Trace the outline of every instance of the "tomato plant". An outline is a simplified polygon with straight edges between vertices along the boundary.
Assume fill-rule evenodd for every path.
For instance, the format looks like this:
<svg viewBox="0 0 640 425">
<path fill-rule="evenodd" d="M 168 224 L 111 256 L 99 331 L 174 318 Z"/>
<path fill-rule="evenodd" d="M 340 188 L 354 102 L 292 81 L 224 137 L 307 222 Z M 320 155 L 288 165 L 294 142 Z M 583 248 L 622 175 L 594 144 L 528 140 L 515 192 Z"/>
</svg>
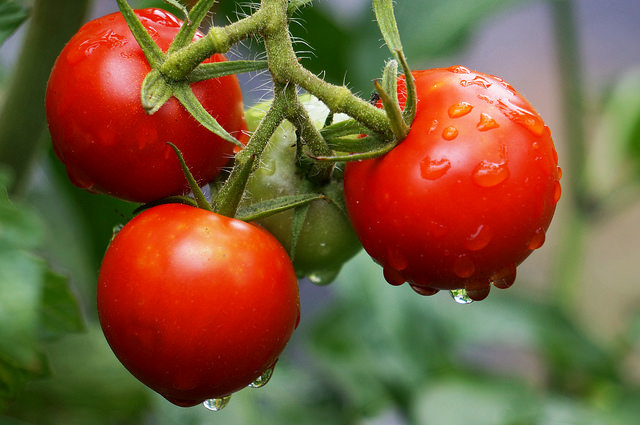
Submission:
<svg viewBox="0 0 640 425">
<path fill-rule="evenodd" d="M 457 66 L 449 68 L 413 72 L 418 100 L 416 115 L 407 138 L 385 156 L 347 164 L 345 175 L 345 194 L 349 215 L 366 251 L 383 267 L 386 280 L 396 286 L 407 281 L 420 293 L 431 294 L 441 289 L 466 289 L 471 299 L 482 299 L 487 295 L 491 283 L 499 287 L 509 287 L 515 279 L 516 267 L 543 243 L 560 194 L 559 171 L 556 152 L 548 129 L 530 104 L 511 86 L 502 79 Z"/>
<path fill-rule="evenodd" d="M 197 208 L 179 204 L 165 204 L 146 210 L 127 223 L 114 238 L 104 257 L 98 279 L 98 312 L 103 331 L 113 351 L 127 369 L 144 383 L 177 405 L 190 406 L 208 399 L 224 397 L 250 384 L 273 366 L 289 339 L 299 319 L 299 302 L 296 276 L 286 252 L 273 236 L 259 227 Z"/>
<path fill-rule="evenodd" d="M 256 170 L 248 180 L 246 203 L 265 201 L 280 196 L 293 195 L 306 191 L 322 192 L 327 199 L 315 200 L 309 204 L 292 254 L 294 266 L 299 277 L 308 277 L 313 283 L 326 284 L 333 281 L 344 263 L 356 254 L 361 248 L 360 242 L 354 232 L 344 206 L 341 172 L 334 172 L 331 180 L 318 186 L 308 181 L 304 171 L 298 162 L 298 142 L 294 126 L 284 121 L 274 133 L 260 159 L 263 166 Z M 271 232 L 291 254 L 293 242 L 294 209 L 290 209 L 258 220 L 257 222 Z M 316 126 L 321 127 L 330 111 L 320 102 L 311 96 L 300 97 Z M 259 104 L 247 111 L 247 121 L 250 130 L 254 130 L 264 115 L 267 105 Z"/>
<path fill-rule="evenodd" d="M 65 165 L 71 181 L 77 186 L 95 192 L 100 192 L 131 201 L 146 202 L 187 191 L 188 186 L 175 155 L 165 142 L 171 142 L 181 150 L 189 167 L 199 183 L 203 184 L 211 180 L 232 156 L 233 146 L 197 123 L 175 98 L 171 98 L 154 115 L 147 115 L 140 103 L 140 86 L 151 67 L 120 13 L 114 13 L 86 23 L 67 44 L 59 56 L 51 72 L 46 93 L 46 113 L 55 152 Z M 237 134 L 245 128 L 241 90 L 236 77 L 232 75 L 198 82 L 191 85 L 193 91 L 204 107 L 229 132 Z M 136 10 L 137 16 L 160 48 L 166 51 L 178 32 L 181 22 L 171 14 L 159 9 Z M 216 54 L 206 61 L 225 61 L 224 56 Z M 196 33 L 195 40 L 203 37 L 202 33 Z"/>
</svg>

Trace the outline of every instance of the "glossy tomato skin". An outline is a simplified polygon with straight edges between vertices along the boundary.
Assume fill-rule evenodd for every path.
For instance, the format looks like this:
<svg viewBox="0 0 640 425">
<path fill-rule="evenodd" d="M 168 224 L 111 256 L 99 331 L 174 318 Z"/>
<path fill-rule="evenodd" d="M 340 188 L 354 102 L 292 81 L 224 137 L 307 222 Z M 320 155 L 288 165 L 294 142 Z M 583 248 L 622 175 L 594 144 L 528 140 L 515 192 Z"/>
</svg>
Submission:
<svg viewBox="0 0 640 425">
<path fill-rule="evenodd" d="M 247 386 L 275 363 L 288 341 L 299 320 L 299 300 L 296 276 L 286 252 L 273 236 L 257 226 L 192 207 L 176 204 L 166 204 L 146 210 L 127 223 L 112 241 L 104 257 L 99 274 L 97 300 L 99 319 L 108 343 L 123 365 L 142 382 L 175 404 L 190 407 L 207 399 L 223 397 Z"/>
<path fill-rule="evenodd" d="M 55 63 L 49 78 L 46 94 L 46 113 L 54 149 L 59 158 L 65 165 L 71 181 L 78 187 L 135 202 L 145 202 L 188 191 L 188 186 L 175 154 L 165 142 L 171 142 L 180 148 L 193 174 L 200 183 L 211 181 L 232 156 L 233 145 L 210 132 L 195 121 L 176 99 L 172 98 L 153 115 L 147 115 L 141 106 L 140 91 L 142 81 L 151 68 L 120 13 L 114 13 L 89 22 L 83 26 L 65 46 Z M 237 137 L 246 127 L 243 112 L 242 94 L 236 76 L 230 76 L 191 84 L 195 95 L 226 130 Z M 160 9 L 143 9 L 135 12 L 160 48 L 166 51 L 182 23 L 171 14 Z M 223 55 L 215 55 L 207 61 L 224 61 Z M 201 38 L 203 34 L 198 33 L 195 38 Z"/>
<path fill-rule="evenodd" d="M 472 298 L 481 299 L 488 294 L 490 286 L 507 287 L 513 283 L 517 266 L 542 244 L 560 195 L 558 159 L 548 128 L 531 105 L 504 80 L 459 66 L 414 72 L 418 98 L 417 113 L 408 136 L 386 156 L 370 160 L 348 163 L 345 175 L 345 194 L 348 211 L 355 229 L 366 251 L 383 267 L 386 280 L 397 285 L 407 282 L 418 292 L 429 295 L 443 289 L 466 289 Z M 399 89 L 405 86 L 401 79 Z"/>
</svg>

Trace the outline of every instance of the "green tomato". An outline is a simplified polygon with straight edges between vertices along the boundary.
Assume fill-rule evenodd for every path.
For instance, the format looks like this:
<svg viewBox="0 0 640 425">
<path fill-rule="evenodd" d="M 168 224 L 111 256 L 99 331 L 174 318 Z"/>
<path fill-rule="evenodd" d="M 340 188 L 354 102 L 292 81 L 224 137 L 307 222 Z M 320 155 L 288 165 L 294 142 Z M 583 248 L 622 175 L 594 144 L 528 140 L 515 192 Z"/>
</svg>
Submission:
<svg viewBox="0 0 640 425">
<path fill-rule="evenodd" d="M 296 160 L 296 145 L 297 139 L 293 125 L 285 120 L 275 132 L 260 159 L 261 167 L 252 174 L 247 185 L 247 194 L 241 205 L 247 205 L 283 196 L 292 195 L 311 191 L 325 194 L 328 199 L 314 200 L 309 204 L 293 253 L 292 248 L 294 214 L 294 208 L 257 220 L 257 223 L 264 227 L 278 239 L 291 255 L 298 277 L 306 277 L 315 284 L 327 284 L 333 281 L 344 263 L 351 258 L 362 248 L 349 220 L 344 205 L 342 178 L 342 172 L 334 172 L 335 177 L 327 184 L 321 187 L 314 187 L 305 177 Z M 313 97 L 308 95 L 300 97 L 317 128 L 322 126 L 329 112 L 325 105 Z M 248 125 L 251 132 L 255 129 L 268 108 L 268 103 L 263 103 L 255 106 L 246 113 Z"/>
</svg>

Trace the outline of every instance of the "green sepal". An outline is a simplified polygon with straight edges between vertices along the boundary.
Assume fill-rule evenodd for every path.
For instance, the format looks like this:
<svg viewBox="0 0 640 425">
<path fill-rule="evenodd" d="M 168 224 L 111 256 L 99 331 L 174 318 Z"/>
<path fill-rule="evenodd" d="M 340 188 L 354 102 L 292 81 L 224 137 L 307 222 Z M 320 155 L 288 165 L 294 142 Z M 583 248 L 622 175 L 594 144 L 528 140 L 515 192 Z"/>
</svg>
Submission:
<svg viewBox="0 0 640 425">
<path fill-rule="evenodd" d="M 291 208 L 295 208 L 303 206 L 315 200 L 324 199 L 325 195 L 314 193 L 305 193 L 303 194 L 289 195 L 280 197 L 238 208 L 235 218 L 245 221 L 254 221 L 286 210 Z"/>
<path fill-rule="evenodd" d="M 396 141 L 401 141 L 405 138 L 409 131 L 409 127 L 404 120 L 402 113 L 397 100 L 394 103 L 393 97 L 388 93 L 386 91 L 378 81 L 374 81 L 374 83 L 376 90 L 380 96 L 384 109 L 389 119 L 392 131 L 393 131 Z"/>
<path fill-rule="evenodd" d="M 142 106 L 148 115 L 152 115 L 160 109 L 173 95 L 173 86 L 167 82 L 160 72 L 156 69 L 152 69 L 146 76 L 143 81 L 140 93 Z"/>
<path fill-rule="evenodd" d="M 208 111 L 206 110 L 195 96 L 188 83 L 177 83 L 173 89 L 173 94 L 193 117 L 202 125 L 209 130 L 223 139 L 232 143 L 242 148 L 244 147 L 241 142 L 240 142 L 226 131 Z"/>
<path fill-rule="evenodd" d="M 379 27 L 386 44 L 395 57 L 397 51 L 401 51 L 403 50 L 395 17 L 393 7 L 393 0 L 373 0 L 373 7 Z"/>
<path fill-rule="evenodd" d="M 413 75 L 404 55 L 403 51 L 398 51 L 397 56 L 403 69 L 403 72 L 405 76 L 406 96 L 405 106 L 402 115 L 406 124 L 410 127 L 414 119 L 417 108 L 417 95 L 415 81 Z"/>
<path fill-rule="evenodd" d="M 397 90 L 398 66 L 398 62 L 395 60 L 391 60 L 386 63 L 383 73 L 382 82 L 382 87 L 391 99 L 389 100 L 397 105 L 399 110 L 400 108 L 398 101 Z"/>
<path fill-rule="evenodd" d="M 310 207 L 310 203 L 306 203 L 306 204 L 299 206 L 294 209 L 292 221 L 291 226 L 291 235 L 289 255 L 292 262 L 295 261 L 295 253 L 297 248 L 297 244 L 305 222 Z"/>
<path fill-rule="evenodd" d="M 247 182 L 250 175 L 256 162 L 257 157 L 254 153 L 253 155 L 245 155 L 246 159 L 242 161 L 238 161 L 238 155 L 236 155 L 236 160 L 231 172 L 225 183 L 219 191 L 213 202 L 214 206 L 214 211 L 219 214 L 231 217 L 237 217 L 239 204 L 242 199 Z M 239 154 L 243 154 L 242 150 Z"/>
<path fill-rule="evenodd" d="M 185 16 L 185 24 L 182 25 L 178 33 L 172 42 L 167 53 L 170 54 L 190 44 L 204 18 L 213 6 L 214 0 L 201 0 L 189 11 L 187 11 L 186 7 L 175 0 L 163 0 L 166 2 L 176 7 L 184 12 Z"/>
<path fill-rule="evenodd" d="M 152 68 L 157 68 L 165 61 L 166 56 L 158 46 L 144 27 L 126 0 L 117 0 L 117 3 L 124 18 L 131 31 L 141 48 L 148 62 Z"/>
<path fill-rule="evenodd" d="M 357 121 L 352 119 L 347 120 L 332 124 L 324 127 L 320 129 L 320 133 L 325 139 L 336 138 L 346 136 L 355 135 L 366 134 L 370 131 L 368 129 Z"/>
<path fill-rule="evenodd" d="M 184 160 L 183 156 L 178 148 L 171 142 L 166 143 L 173 149 L 177 156 L 184 174 L 186 178 L 196 201 L 197 207 L 209 211 L 214 211 L 211 205 L 204 195 L 198 184 L 189 169 Z"/>
<path fill-rule="evenodd" d="M 319 161 L 338 162 L 351 162 L 353 161 L 370 159 L 382 156 L 392 150 L 399 143 L 395 140 L 391 142 L 385 142 L 374 136 L 367 136 L 356 141 L 359 143 L 353 147 L 357 146 L 363 151 L 346 155 L 326 156 L 312 156 L 312 158 Z"/>
<path fill-rule="evenodd" d="M 239 60 L 237 61 L 231 61 L 208 63 L 201 64 L 192 71 L 186 78 L 188 82 L 192 83 L 225 76 L 235 74 L 251 72 L 263 70 L 268 68 L 268 61 L 264 60 Z"/>
</svg>

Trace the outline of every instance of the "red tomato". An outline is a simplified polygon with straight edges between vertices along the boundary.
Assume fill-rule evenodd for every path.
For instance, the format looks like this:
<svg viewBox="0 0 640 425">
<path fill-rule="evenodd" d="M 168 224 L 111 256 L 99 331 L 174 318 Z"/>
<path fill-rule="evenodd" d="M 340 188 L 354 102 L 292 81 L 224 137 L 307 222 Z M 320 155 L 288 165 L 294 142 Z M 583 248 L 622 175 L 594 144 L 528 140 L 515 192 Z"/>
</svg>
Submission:
<svg viewBox="0 0 640 425">
<path fill-rule="evenodd" d="M 491 285 L 508 288 L 515 280 L 516 266 L 542 245 L 560 195 L 559 172 L 556 153 L 548 128 L 534 109 L 521 95 L 502 79 L 457 66 L 449 68 L 414 72 L 418 101 L 416 117 L 405 140 L 384 157 L 346 164 L 345 193 L 348 212 L 364 247 L 374 260 L 383 266 L 386 280 L 396 286 L 408 281 L 417 292 L 428 295 L 443 289 L 466 289 L 471 299 L 483 299 L 488 293 Z M 399 92 L 404 88 L 404 80 L 399 80 Z"/>
<path fill-rule="evenodd" d="M 65 165 L 71 181 L 78 187 L 132 201 L 145 202 L 188 191 L 188 186 L 175 154 L 165 142 L 172 142 L 181 150 L 187 163 L 199 183 L 210 182 L 231 157 L 234 145 L 213 134 L 196 122 L 174 97 L 153 115 L 147 115 L 141 106 L 140 90 L 143 79 L 150 70 L 150 66 L 120 13 L 114 13 L 86 23 L 67 44 L 59 56 L 51 72 L 46 94 L 46 113 L 55 153 Z M 205 108 L 229 132 L 238 136 L 240 131 L 246 129 L 240 85 L 234 75 L 192 84 L 193 91 Z M 135 12 L 160 48 L 166 51 L 182 23 L 168 12 L 158 9 L 144 9 Z M 223 55 L 215 55 L 208 61 L 224 61 Z M 203 34 L 198 33 L 195 38 L 201 38 Z"/>
<path fill-rule="evenodd" d="M 117 357 L 134 376 L 176 405 L 191 406 L 208 399 L 223 397 L 247 386 L 275 363 L 288 341 L 299 320 L 299 299 L 296 275 L 286 252 L 275 238 L 259 227 L 200 209 L 179 204 L 166 204 L 146 210 L 133 219 L 115 236 L 104 257 L 98 279 L 97 303 L 100 322 L 107 340 Z"/>
</svg>

